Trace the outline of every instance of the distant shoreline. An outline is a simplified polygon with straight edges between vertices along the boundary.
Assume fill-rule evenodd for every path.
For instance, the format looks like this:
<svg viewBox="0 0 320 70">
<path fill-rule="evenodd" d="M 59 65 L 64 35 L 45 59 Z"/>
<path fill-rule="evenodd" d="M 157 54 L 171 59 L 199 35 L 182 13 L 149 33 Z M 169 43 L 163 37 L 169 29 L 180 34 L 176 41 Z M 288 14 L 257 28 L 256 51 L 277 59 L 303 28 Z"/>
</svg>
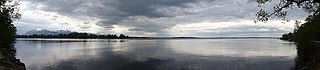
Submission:
<svg viewBox="0 0 320 70">
<path fill-rule="evenodd" d="M 37 38 L 54 39 L 255 39 L 259 38 L 272 39 L 280 39 L 280 37 L 271 37 L 255 36 L 238 36 L 229 36 L 223 37 L 224 36 L 219 36 L 213 37 L 215 36 L 209 37 L 210 36 L 205 37 L 191 36 L 162 36 L 146 37 L 148 36 L 143 37 L 131 36 L 133 37 L 123 34 L 118 34 L 120 35 L 114 34 L 102 34 L 104 35 L 98 34 L 83 33 L 75 32 L 70 32 L 72 33 L 65 34 L 59 33 L 61 34 L 40 34 L 24 35 L 16 35 L 16 38 Z"/>
<path fill-rule="evenodd" d="M 281 37 L 136 37 L 120 38 L 48 38 L 38 37 L 36 38 L 45 39 L 278 39 Z M 15 37 L 18 38 L 31 38 L 29 37 Z"/>
</svg>

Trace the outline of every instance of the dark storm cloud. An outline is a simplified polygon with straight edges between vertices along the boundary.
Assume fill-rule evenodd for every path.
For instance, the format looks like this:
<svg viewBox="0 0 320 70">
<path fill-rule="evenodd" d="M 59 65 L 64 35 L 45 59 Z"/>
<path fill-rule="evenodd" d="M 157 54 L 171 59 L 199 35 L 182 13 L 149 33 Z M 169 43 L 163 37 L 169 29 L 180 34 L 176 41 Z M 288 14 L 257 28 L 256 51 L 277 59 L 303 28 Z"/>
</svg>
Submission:
<svg viewBox="0 0 320 70">
<path fill-rule="evenodd" d="M 115 25 L 119 25 L 124 26 L 129 28 L 129 31 L 140 33 L 147 32 L 152 33 L 156 33 L 156 35 L 168 35 L 166 30 L 171 28 L 178 24 L 198 23 L 205 22 L 225 22 L 247 20 L 253 20 L 255 17 L 255 13 L 260 9 L 257 5 L 256 0 L 25 0 L 30 3 L 30 10 L 38 10 L 57 13 L 61 15 L 79 19 L 86 19 L 91 17 L 99 19 L 99 22 L 95 23 L 95 24 L 105 29 L 104 31 L 113 29 Z M 301 18 L 300 12 L 289 16 Z M 78 24 L 83 28 L 89 28 L 91 27 L 84 24 Z M 298 14 L 300 16 L 294 16 Z M 66 23 L 71 23 L 69 22 L 63 22 Z M 269 7 L 272 8 L 272 6 Z M 58 17 L 55 18 L 58 19 Z"/>
<path fill-rule="evenodd" d="M 44 5 L 44 6 L 40 8 L 40 9 L 48 11 L 52 11 L 67 15 L 70 15 L 81 14 L 85 16 L 100 17 L 100 18 L 109 17 L 104 19 L 110 19 L 110 17 L 115 17 L 113 18 L 117 19 L 130 16 L 138 16 L 155 17 L 153 18 L 162 17 L 168 17 L 173 16 L 159 12 L 155 11 L 160 7 L 179 7 L 186 8 L 190 7 L 185 4 L 191 3 L 195 3 L 199 1 L 197 0 L 27 0 L 30 1 L 36 4 L 38 4 L 33 6 Z"/>
<path fill-rule="evenodd" d="M 129 30 L 130 31 L 136 31 L 140 32 L 144 33 L 142 32 L 153 33 L 157 33 L 154 35 L 161 36 L 166 36 L 170 35 L 163 29 L 167 29 L 170 28 L 176 24 L 172 22 L 162 21 L 160 21 L 164 19 L 158 18 L 153 18 L 153 19 L 143 16 L 134 16 L 136 17 L 131 17 L 122 21 L 123 22 L 118 25 L 120 25 L 130 27 Z"/>
<path fill-rule="evenodd" d="M 115 8 L 126 13 L 124 16 L 138 16 L 155 17 L 169 17 L 173 15 L 170 15 L 164 14 L 160 12 L 156 12 L 157 8 L 157 6 L 165 6 L 169 7 L 174 6 L 186 8 L 188 8 L 188 6 L 184 4 L 189 3 L 194 3 L 198 1 L 196 0 L 116 0 L 120 3 L 115 5 L 116 6 Z"/>
<path fill-rule="evenodd" d="M 128 18 L 132 16 L 141 16 L 146 17 L 149 19 L 153 18 L 172 17 L 177 16 L 177 14 L 171 14 L 171 12 L 170 11 L 166 13 L 160 11 L 156 11 L 160 8 L 169 7 L 185 8 L 189 8 L 192 7 L 186 4 L 195 3 L 197 3 L 201 0 L 28 0 L 32 2 L 30 3 L 39 4 L 34 6 L 36 9 L 36 6 L 43 5 L 45 5 L 39 8 L 40 9 L 45 11 L 56 12 L 60 14 L 70 16 L 75 18 L 88 17 L 95 17 L 100 19 L 102 20 L 95 24 L 98 24 L 96 25 L 109 29 L 114 27 L 111 25 L 117 25 L 120 23 L 127 26 L 129 25 L 133 28 L 129 30 L 135 30 L 135 31 L 139 30 L 147 32 L 161 32 L 163 28 L 167 28 L 169 27 L 159 25 L 155 25 L 153 24 L 158 24 L 157 21 L 153 22 L 141 22 L 131 23 L 131 21 L 127 21 Z M 145 24 L 150 26 L 148 26 L 132 25 L 130 24 L 135 24 L 138 23 L 149 23 L 151 24 Z M 189 14 L 185 12 L 181 12 L 187 14 Z M 121 22 L 125 21 L 126 23 Z"/>
</svg>

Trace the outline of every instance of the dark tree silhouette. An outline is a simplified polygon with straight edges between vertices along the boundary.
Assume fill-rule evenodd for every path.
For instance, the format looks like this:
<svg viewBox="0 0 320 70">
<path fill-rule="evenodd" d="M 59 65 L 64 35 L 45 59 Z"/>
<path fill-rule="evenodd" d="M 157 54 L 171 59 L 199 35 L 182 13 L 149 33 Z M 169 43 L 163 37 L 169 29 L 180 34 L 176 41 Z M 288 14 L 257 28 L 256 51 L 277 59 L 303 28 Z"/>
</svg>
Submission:
<svg viewBox="0 0 320 70">
<path fill-rule="evenodd" d="M 303 24 L 295 31 L 294 32 L 290 38 L 292 40 L 296 43 L 297 43 L 297 47 L 298 51 L 297 55 L 298 55 L 296 59 L 297 62 L 296 63 L 295 69 L 300 70 L 319 70 L 320 68 L 320 43 L 317 41 L 320 41 L 320 23 L 319 25 L 320 20 L 320 16 L 319 14 L 312 17 L 307 18 L 307 22 Z"/>
<path fill-rule="evenodd" d="M 97 39 L 126 39 L 130 37 L 123 34 L 121 34 L 118 36 L 114 34 L 102 35 L 98 35 L 94 34 L 84 33 L 73 32 L 69 34 L 65 34 L 51 35 L 36 35 L 38 34 L 30 35 L 17 35 L 16 38 L 82 38 L 86 39 L 84 38 Z"/>
<path fill-rule="evenodd" d="M 286 17 L 287 13 L 284 9 L 290 9 L 295 6 L 304 9 L 304 11 L 310 14 L 307 18 L 305 23 L 300 26 L 296 24 L 295 28 L 293 33 L 284 34 L 281 39 L 286 40 L 290 40 L 295 42 L 297 46 L 297 55 L 294 69 L 297 70 L 319 70 L 320 68 L 320 23 L 320 19 L 319 8 L 320 0 L 272 0 L 273 1 L 279 1 L 279 4 L 275 5 L 273 11 L 274 12 L 269 13 L 262 9 L 256 14 L 257 18 L 256 18 L 255 22 L 259 22 L 259 21 L 263 22 L 267 22 L 269 18 L 277 17 L 287 21 L 289 20 Z M 259 7 L 268 2 L 271 2 L 271 0 L 262 0 L 257 0 Z"/>
<path fill-rule="evenodd" d="M 320 0 L 257 0 L 258 6 L 261 7 L 263 6 L 263 4 L 273 1 L 279 1 L 279 4 L 275 5 L 273 8 L 273 12 L 267 12 L 263 9 L 262 9 L 256 13 L 256 18 L 255 22 L 259 22 L 259 21 L 263 22 L 267 22 L 269 18 L 275 17 L 280 18 L 283 20 L 288 21 L 289 21 L 286 17 L 287 13 L 288 12 L 284 10 L 287 9 L 291 9 L 291 8 L 296 6 L 297 7 L 302 8 L 307 12 L 310 14 L 311 14 L 311 16 L 319 14 L 319 6 Z"/>
<path fill-rule="evenodd" d="M 19 19 L 20 19 L 21 14 L 18 13 L 18 7 L 19 3 L 15 2 L 13 2 L 10 0 L 0 0 L 0 15 L 1 13 L 0 18 L 0 43 L 3 45 L 8 46 L 13 46 L 13 43 L 15 39 L 16 31 L 16 27 L 12 24 L 14 20 Z M 3 47 L 5 46 L 1 46 Z"/>
<path fill-rule="evenodd" d="M 120 34 L 119 37 L 120 39 L 129 38 L 129 37 L 123 34 Z"/>
<path fill-rule="evenodd" d="M 285 34 L 284 33 L 280 39 L 283 40 L 293 41 L 291 39 L 293 35 L 294 34 L 290 32 L 290 33 Z"/>
<path fill-rule="evenodd" d="M 19 3 L 11 1 L 12 0 L 0 0 L 0 70 L 24 70 L 26 69 L 25 66 L 20 60 L 15 58 L 15 55 L 16 51 L 14 48 L 14 44 L 16 32 L 16 29 L 14 25 L 12 24 L 14 20 L 19 19 L 20 19 L 21 14 L 18 13 L 18 7 Z"/>
</svg>

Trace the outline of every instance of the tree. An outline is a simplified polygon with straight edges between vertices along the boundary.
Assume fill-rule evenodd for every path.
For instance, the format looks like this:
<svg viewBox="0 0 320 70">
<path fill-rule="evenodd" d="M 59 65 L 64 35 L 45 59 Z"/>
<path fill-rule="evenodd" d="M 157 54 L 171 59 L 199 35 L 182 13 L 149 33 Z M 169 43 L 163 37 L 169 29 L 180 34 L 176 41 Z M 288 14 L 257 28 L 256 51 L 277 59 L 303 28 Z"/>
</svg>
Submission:
<svg viewBox="0 0 320 70">
<path fill-rule="evenodd" d="M 12 24 L 14 20 L 20 19 L 21 15 L 18 11 L 19 7 L 18 8 L 19 3 L 15 2 L 14 2 L 11 0 L 0 0 L 0 15 L 1 13 L 0 18 L 0 44 L 6 46 L 12 46 L 14 41 L 15 41 L 16 29 L 16 27 Z"/>
<path fill-rule="evenodd" d="M 0 0 L 0 60 L 0 70 L 26 70 L 24 63 L 21 62 L 17 59 L 15 57 L 16 50 L 14 48 L 14 44 L 16 32 L 16 29 L 14 25 L 12 24 L 14 20 L 20 19 L 21 14 L 19 14 L 18 9 L 18 5 L 20 5 L 16 2 L 11 1 L 13 0 Z"/>
<path fill-rule="evenodd" d="M 303 10 L 311 15 L 307 16 L 306 23 L 299 25 L 300 21 L 296 21 L 296 23 L 295 28 L 293 33 L 285 34 L 283 35 L 282 39 L 285 39 L 290 40 L 295 42 L 297 46 L 297 56 L 295 60 L 295 64 L 294 69 L 297 70 L 319 70 L 320 68 L 319 66 L 320 62 L 320 44 L 316 42 L 320 41 L 320 26 L 319 21 L 320 23 L 320 19 L 319 8 L 320 0 L 274 0 L 276 1 L 280 1 L 279 4 L 274 6 L 273 12 L 269 13 L 262 9 L 256 14 L 257 18 L 256 18 L 255 22 L 261 21 L 263 22 L 267 22 L 269 18 L 277 17 L 287 21 L 289 20 L 286 17 L 287 13 L 284 9 L 289 9 L 295 6 L 305 9 Z M 261 5 L 272 1 L 270 0 L 257 0 L 260 8 L 262 6 Z"/>
<path fill-rule="evenodd" d="M 305 12 L 309 13 L 311 17 L 315 15 L 319 14 L 319 6 L 320 0 L 257 0 L 258 6 L 261 7 L 262 7 L 262 5 L 268 2 L 275 1 L 280 1 L 279 4 L 275 5 L 273 8 L 273 12 L 269 13 L 262 9 L 256 13 L 256 18 L 255 22 L 259 22 L 259 21 L 263 22 L 267 22 L 269 18 L 271 18 L 276 17 L 286 21 L 290 21 L 286 18 L 287 12 L 286 13 L 285 9 L 290 9 L 295 6 L 300 7 L 298 8 L 303 8 Z"/>
<path fill-rule="evenodd" d="M 127 38 L 129 37 L 123 34 L 120 34 L 119 37 L 121 39 Z"/>
<path fill-rule="evenodd" d="M 280 39 L 283 40 L 293 41 L 291 39 L 293 35 L 294 34 L 290 32 L 290 33 L 285 34 L 284 33 Z"/>
<path fill-rule="evenodd" d="M 307 18 L 307 22 L 298 27 L 294 32 L 293 36 L 293 40 L 298 43 L 313 41 L 320 41 L 320 22 L 319 18 L 320 20 L 320 15 L 316 15 L 311 18 Z"/>
</svg>

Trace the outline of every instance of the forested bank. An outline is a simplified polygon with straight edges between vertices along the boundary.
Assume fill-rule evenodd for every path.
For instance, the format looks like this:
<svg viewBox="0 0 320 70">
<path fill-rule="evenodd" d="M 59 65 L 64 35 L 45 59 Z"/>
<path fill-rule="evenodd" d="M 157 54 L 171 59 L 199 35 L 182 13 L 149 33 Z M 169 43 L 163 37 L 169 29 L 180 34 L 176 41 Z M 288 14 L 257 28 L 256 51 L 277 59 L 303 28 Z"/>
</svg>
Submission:
<svg viewBox="0 0 320 70">
<path fill-rule="evenodd" d="M 16 38 L 78 38 L 83 39 L 84 37 L 84 39 L 88 38 L 93 39 L 124 39 L 129 38 L 129 36 L 122 34 L 118 35 L 114 34 L 100 35 L 95 34 L 85 33 L 71 32 L 73 33 L 66 34 L 50 35 L 42 35 L 44 34 L 38 35 L 37 34 L 31 35 L 17 35 Z"/>
</svg>

